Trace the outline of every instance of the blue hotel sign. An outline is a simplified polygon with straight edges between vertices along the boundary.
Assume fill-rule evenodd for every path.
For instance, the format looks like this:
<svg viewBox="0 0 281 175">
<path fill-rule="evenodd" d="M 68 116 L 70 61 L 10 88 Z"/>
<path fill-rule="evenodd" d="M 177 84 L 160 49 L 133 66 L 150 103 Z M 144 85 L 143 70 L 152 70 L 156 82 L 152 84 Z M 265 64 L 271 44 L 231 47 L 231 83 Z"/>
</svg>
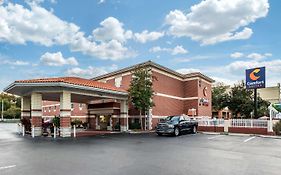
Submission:
<svg viewBox="0 0 281 175">
<path fill-rule="evenodd" d="M 246 72 L 246 88 L 249 89 L 265 88 L 265 67 L 258 67 L 260 68 L 247 69 Z"/>
</svg>

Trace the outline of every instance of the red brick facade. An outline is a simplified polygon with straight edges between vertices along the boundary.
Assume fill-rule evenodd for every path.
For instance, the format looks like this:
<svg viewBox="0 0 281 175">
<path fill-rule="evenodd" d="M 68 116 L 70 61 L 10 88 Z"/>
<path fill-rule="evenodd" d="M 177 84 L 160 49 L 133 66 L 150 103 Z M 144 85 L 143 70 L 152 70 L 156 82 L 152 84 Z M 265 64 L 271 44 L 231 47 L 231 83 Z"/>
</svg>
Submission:
<svg viewBox="0 0 281 175">
<path fill-rule="evenodd" d="M 172 115 L 190 114 L 190 110 L 195 111 L 195 116 L 212 116 L 211 105 L 211 89 L 212 79 L 202 74 L 198 73 L 183 75 L 160 66 L 153 66 L 154 63 L 150 65 L 152 76 L 156 78 L 153 82 L 153 89 L 155 93 L 153 100 L 155 105 L 152 109 L 152 128 L 154 128 L 161 118 Z M 132 70 L 127 70 L 126 69 L 118 71 L 99 77 L 93 79 L 97 81 L 104 82 L 109 85 L 115 86 L 119 83 L 121 88 L 128 90 L 132 76 L 131 74 Z M 110 122 L 112 127 L 121 122 L 123 126 L 127 121 L 120 117 L 120 104 L 116 103 L 101 103 L 99 104 L 89 105 L 89 109 L 103 110 L 112 108 L 110 116 L 116 116 L 111 118 Z M 95 128 L 98 123 L 96 118 L 89 118 L 88 106 L 83 106 L 82 109 L 79 103 L 74 103 L 71 113 L 72 119 L 76 116 L 86 116 L 78 119 L 87 120 L 92 128 Z M 43 112 L 43 116 L 52 116 L 59 115 L 59 104 L 55 107 L 49 107 L 50 105 L 54 105 L 54 103 L 44 102 Z M 140 113 L 129 103 L 129 117 L 136 118 Z M 101 113 L 96 116 L 102 115 Z M 135 120 L 129 120 L 130 122 Z"/>
</svg>

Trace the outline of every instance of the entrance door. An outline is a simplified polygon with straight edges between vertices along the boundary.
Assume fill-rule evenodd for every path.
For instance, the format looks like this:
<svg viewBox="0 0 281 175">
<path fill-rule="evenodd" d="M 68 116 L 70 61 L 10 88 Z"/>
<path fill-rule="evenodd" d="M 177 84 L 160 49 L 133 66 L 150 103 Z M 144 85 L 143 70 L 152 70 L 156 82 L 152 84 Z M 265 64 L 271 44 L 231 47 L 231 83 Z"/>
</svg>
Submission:
<svg viewBox="0 0 281 175">
<path fill-rule="evenodd" d="M 110 115 L 101 115 L 100 114 L 99 119 L 100 130 L 107 130 L 107 127 L 110 126 Z"/>
</svg>

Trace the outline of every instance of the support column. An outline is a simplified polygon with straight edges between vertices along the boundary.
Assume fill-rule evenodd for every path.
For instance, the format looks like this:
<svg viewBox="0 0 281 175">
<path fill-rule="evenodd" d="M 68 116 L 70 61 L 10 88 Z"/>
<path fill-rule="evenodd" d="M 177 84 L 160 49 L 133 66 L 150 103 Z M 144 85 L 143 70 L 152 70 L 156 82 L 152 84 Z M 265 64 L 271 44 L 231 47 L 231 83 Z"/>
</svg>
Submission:
<svg viewBox="0 0 281 175">
<path fill-rule="evenodd" d="M 71 93 L 67 91 L 63 91 L 60 95 L 60 136 L 63 137 L 71 137 L 71 103 Z"/>
<path fill-rule="evenodd" d="M 90 128 L 96 130 L 96 115 L 91 113 L 93 112 L 89 110 L 88 109 L 88 114 L 89 122 L 88 120 Z"/>
<path fill-rule="evenodd" d="M 30 119 L 31 117 L 31 99 L 32 98 L 28 97 L 25 96 L 21 98 L 21 119 L 26 118 Z"/>
<path fill-rule="evenodd" d="M 31 96 L 31 125 L 34 126 L 34 136 L 41 136 L 42 134 L 42 94 L 38 93 L 32 93 Z"/>
<path fill-rule="evenodd" d="M 120 104 L 120 130 L 121 132 L 128 131 L 128 107 L 127 100 L 122 100 Z"/>
</svg>

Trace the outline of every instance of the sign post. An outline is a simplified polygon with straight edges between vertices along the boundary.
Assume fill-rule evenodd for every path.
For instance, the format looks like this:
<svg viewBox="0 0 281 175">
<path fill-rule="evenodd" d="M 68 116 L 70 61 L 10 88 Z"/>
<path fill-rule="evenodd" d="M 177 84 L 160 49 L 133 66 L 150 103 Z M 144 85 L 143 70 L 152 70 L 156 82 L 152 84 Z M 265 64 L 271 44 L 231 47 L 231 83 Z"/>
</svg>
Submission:
<svg viewBox="0 0 281 175">
<path fill-rule="evenodd" d="M 265 74 L 265 67 L 257 67 L 259 68 L 247 69 L 246 72 L 246 89 L 254 89 L 254 115 L 257 119 L 257 106 L 258 108 L 257 101 L 257 89 L 260 88 L 265 88 L 265 81 L 266 83 Z"/>
</svg>

